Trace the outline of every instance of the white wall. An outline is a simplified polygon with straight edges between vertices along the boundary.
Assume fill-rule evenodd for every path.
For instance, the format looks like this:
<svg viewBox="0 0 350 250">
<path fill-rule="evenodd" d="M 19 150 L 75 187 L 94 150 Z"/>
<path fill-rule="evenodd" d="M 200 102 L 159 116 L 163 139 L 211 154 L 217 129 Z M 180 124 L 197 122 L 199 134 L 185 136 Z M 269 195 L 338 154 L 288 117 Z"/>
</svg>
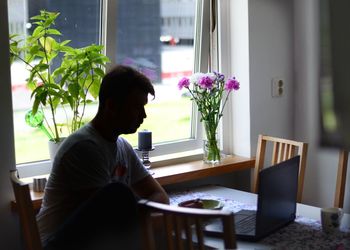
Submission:
<svg viewBox="0 0 350 250">
<path fill-rule="evenodd" d="M 293 103 L 295 92 L 293 74 L 293 2 L 289 0 L 236 0 L 231 2 L 231 58 L 232 72 L 236 73 L 241 82 L 241 88 L 233 99 L 233 116 L 234 154 L 246 156 L 254 156 L 256 152 L 257 139 L 259 134 L 266 134 L 294 139 L 293 132 L 294 107 Z M 284 94 L 280 97 L 272 97 L 272 80 L 277 77 L 284 80 Z"/>
<path fill-rule="evenodd" d="M 261 133 L 305 141 L 309 143 L 308 157 L 303 196 L 303 203 L 324 207 L 333 205 L 336 180 L 336 174 L 338 151 L 334 149 L 326 149 L 318 147 L 318 97 L 317 93 L 318 73 L 318 19 L 317 5 L 318 1 L 310 0 L 236 0 L 231 2 L 231 42 L 232 72 L 238 72 L 238 76 L 243 79 L 241 87 L 249 90 L 240 92 L 234 99 L 234 109 L 233 122 L 239 126 L 234 127 L 234 138 L 238 138 L 235 145 L 245 138 L 250 138 L 250 150 L 238 146 L 234 147 L 233 152 L 239 155 L 255 155 L 257 136 Z M 271 93 L 271 78 L 282 77 L 285 81 L 285 92 L 283 97 L 272 98 Z M 345 211 L 350 212 L 350 195 L 347 191 L 344 205 Z M 239 99 L 249 101 L 248 109 L 251 117 L 246 118 L 247 107 L 245 103 L 240 101 L 235 103 Z M 240 24 L 245 13 L 249 16 L 247 28 L 246 23 Z M 242 61 L 240 56 L 249 56 L 248 63 L 246 58 Z M 350 169 L 347 175 L 347 182 L 350 183 Z M 250 127 L 241 125 L 248 120 Z M 250 136 L 246 136 L 246 131 L 250 131 Z M 248 45 L 243 41 L 250 41 Z"/>
<path fill-rule="evenodd" d="M 1 78 L 0 91 L 0 119 L 1 123 L 0 130 L 0 205 L 0 249 L 20 249 L 20 237 L 18 223 L 15 216 L 10 212 L 10 202 L 13 198 L 13 193 L 9 178 L 9 170 L 15 168 L 14 147 L 13 131 L 12 110 L 10 75 L 10 73 L 8 39 L 7 6 L 7 1 L 0 1 L 0 33 L 2 34 L 0 37 L 0 74 Z"/>
<path fill-rule="evenodd" d="M 258 134 L 265 134 L 277 136 L 282 136 L 286 138 L 293 138 L 293 116 L 294 108 L 293 104 L 294 90 L 293 67 L 293 3 L 289 0 L 249 0 L 249 42 L 250 80 L 251 136 L 252 154 L 255 155 Z M 284 80 L 284 93 L 282 97 L 272 97 L 271 81 L 274 77 L 279 77 Z"/>
<path fill-rule="evenodd" d="M 233 131 L 234 145 L 233 152 L 238 155 L 249 156 L 255 156 L 258 134 L 266 134 L 294 139 L 293 134 L 294 105 L 293 104 L 294 94 L 293 63 L 293 2 L 289 0 L 235 0 L 230 2 L 231 6 L 231 61 L 232 71 L 238 76 L 241 83 L 241 88 L 233 98 Z M 284 80 L 284 92 L 282 97 L 272 97 L 272 79 L 277 77 Z"/>
<path fill-rule="evenodd" d="M 233 97 L 233 133 L 234 143 L 233 152 L 238 155 L 247 156 L 255 155 L 258 135 L 263 134 L 293 138 L 293 118 L 294 108 L 293 103 L 294 93 L 293 68 L 293 2 L 289 0 L 236 0 L 231 2 L 231 47 L 230 51 L 232 72 L 238 77 L 241 83 L 241 88 Z M 284 79 L 284 93 L 282 97 L 272 97 L 272 91 L 271 87 L 272 79 L 277 77 Z"/>
<path fill-rule="evenodd" d="M 338 151 L 335 149 L 327 149 L 318 147 L 318 123 L 319 119 L 318 112 L 318 80 L 319 74 L 318 33 L 318 1 L 308 0 L 294 0 L 295 35 L 294 39 L 295 47 L 295 79 L 297 92 L 295 96 L 296 109 L 295 116 L 295 135 L 309 142 L 309 154 L 305 180 L 303 201 L 306 203 L 324 207 L 333 205 L 336 180 L 338 157 Z M 345 212 L 350 212 L 350 194 L 347 190 L 344 205 Z M 350 184 L 350 170 L 348 170 L 347 177 L 347 188 Z"/>
</svg>

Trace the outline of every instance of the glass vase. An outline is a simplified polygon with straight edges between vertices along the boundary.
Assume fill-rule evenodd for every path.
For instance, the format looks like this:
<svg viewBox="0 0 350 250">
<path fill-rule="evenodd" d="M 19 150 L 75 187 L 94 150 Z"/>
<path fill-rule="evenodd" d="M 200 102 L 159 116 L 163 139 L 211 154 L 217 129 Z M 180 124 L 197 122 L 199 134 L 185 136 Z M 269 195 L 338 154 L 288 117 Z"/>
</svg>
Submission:
<svg viewBox="0 0 350 250">
<path fill-rule="evenodd" d="M 203 146 L 203 159 L 205 163 L 214 164 L 216 164 L 220 162 L 221 158 L 220 150 L 220 146 L 218 138 L 217 128 L 209 125 L 205 123 L 204 130 L 205 128 L 205 134 L 206 138 L 204 139 Z"/>
</svg>

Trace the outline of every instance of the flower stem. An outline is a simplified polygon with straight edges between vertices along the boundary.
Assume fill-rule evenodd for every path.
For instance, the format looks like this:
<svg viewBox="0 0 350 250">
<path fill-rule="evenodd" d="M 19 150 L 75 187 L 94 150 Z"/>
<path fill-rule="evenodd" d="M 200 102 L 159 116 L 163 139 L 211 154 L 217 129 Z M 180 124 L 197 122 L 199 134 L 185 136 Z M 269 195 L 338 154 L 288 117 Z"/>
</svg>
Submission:
<svg viewBox="0 0 350 250">
<path fill-rule="evenodd" d="M 206 157 L 206 162 L 210 163 L 214 163 L 219 162 L 221 158 L 220 153 L 220 151 L 218 145 L 217 136 L 216 129 L 217 131 L 217 126 L 216 124 L 209 121 L 205 121 L 204 124 L 207 139 L 205 143 Z"/>
</svg>

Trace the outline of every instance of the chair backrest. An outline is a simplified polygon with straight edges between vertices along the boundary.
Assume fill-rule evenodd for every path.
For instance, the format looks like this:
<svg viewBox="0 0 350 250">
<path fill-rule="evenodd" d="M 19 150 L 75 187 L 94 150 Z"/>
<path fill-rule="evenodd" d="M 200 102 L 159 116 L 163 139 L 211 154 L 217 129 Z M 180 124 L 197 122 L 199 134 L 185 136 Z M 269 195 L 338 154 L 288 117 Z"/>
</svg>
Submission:
<svg viewBox="0 0 350 250">
<path fill-rule="evenodd" d="M 139 209 L 142 223 L 143 249 L 152 250 L 156 249 L 155 237 L 152 224 L 152 216 L 157 215 L 160 220 L 160 225 L 157 226 L 166 234 L 167 249 L 205 249 L 204 238 L 204 222 L 210 219 L 220 219 L 223 224 L 223 233 L 222 237 L 224 242 L 225 249 L 236 249 L 236 243 L 234 225 L 234 217 L 233 213 L 228 211 L 214 210 L 190 208 L 186 208 L 174 206 L 153 202 L 146 200 L 139 200 Z"/>
<path fill-rule="evenodd" d="M 346 182 L 347 169 L 348 161 L 348 156 L 349 152 L 344 150 L 340 150 L 339 155 L 338 167 L 337 174 L 337 178 L 335 194 L 334 205 L 336 207 L 343 208 L 344 199 Z"/>
<path fill-rule="evenodd" d="M 257 194 L 259 173 L 264 166 L 266 149 L 268 142 L 272 143 L 272 149 L 271 166 L 281 162 L 289 159 L 297 155 L 300 155 L 299 175 L 298 180 L 298 185 L 297 202 L 301 202 L 303 189 L 304 179 L 306 164 L 308 144 L 307 143 L 275 137 L 263 135 L 259 135 L 257 149 L 255 165 L 252 183 L 252 191 Z"/>
<path fill-rule="evenodd" d="M 39 233 L 35 215 L 31 199 L 29 185 L 23 182 L 19 179 L 17 171 L 13 170 L 14 171 L 10 171 L 10 177 L 13 188 L 16 201 L 16 208 L 19 215 L 21 225 L 26 249 L 29 250 L 41 250 L 42 246 Z"/>
</svg>

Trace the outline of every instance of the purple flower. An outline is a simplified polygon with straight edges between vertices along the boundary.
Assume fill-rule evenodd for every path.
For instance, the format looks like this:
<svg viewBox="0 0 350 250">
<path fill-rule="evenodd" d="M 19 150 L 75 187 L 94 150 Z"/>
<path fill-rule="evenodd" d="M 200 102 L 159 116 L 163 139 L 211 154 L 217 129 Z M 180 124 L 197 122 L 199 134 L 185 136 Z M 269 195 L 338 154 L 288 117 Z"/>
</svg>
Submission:
<svg viewBox="0 0 350 250">
<path fill-rule="evenodd" d="M 228 91 L 234 90 L 238 90 L 240 87 L 240 83 L 235 79 L 237 78 L 233 77 L 229 79 L 228 80 L 225 85 L 225 90 L 230 90 Z"/>
<path fill-rule="evenodd" d="M 186 77 L 184 77 L 179 81 L 178 86 L 178 88 L 181 90 L 183 87 L 188 88 L 190 84 L 190 80 Z"/>
<path fill-rule="evenodd" d="M 222 73 L 216 72 L 213 73 L 218 77 L 216 78 L 220 81 L 223 81 L 225 77 Z"/>
<path fill-rule="evenodd" d="M 200 81 L 198 82 L 201 88 L 206 89 L 211 89 L 213 86 L 214 81 L 213 80 L 211 77 L 207 76 L 204 76 L 198 80 Z"/>
</svg>

